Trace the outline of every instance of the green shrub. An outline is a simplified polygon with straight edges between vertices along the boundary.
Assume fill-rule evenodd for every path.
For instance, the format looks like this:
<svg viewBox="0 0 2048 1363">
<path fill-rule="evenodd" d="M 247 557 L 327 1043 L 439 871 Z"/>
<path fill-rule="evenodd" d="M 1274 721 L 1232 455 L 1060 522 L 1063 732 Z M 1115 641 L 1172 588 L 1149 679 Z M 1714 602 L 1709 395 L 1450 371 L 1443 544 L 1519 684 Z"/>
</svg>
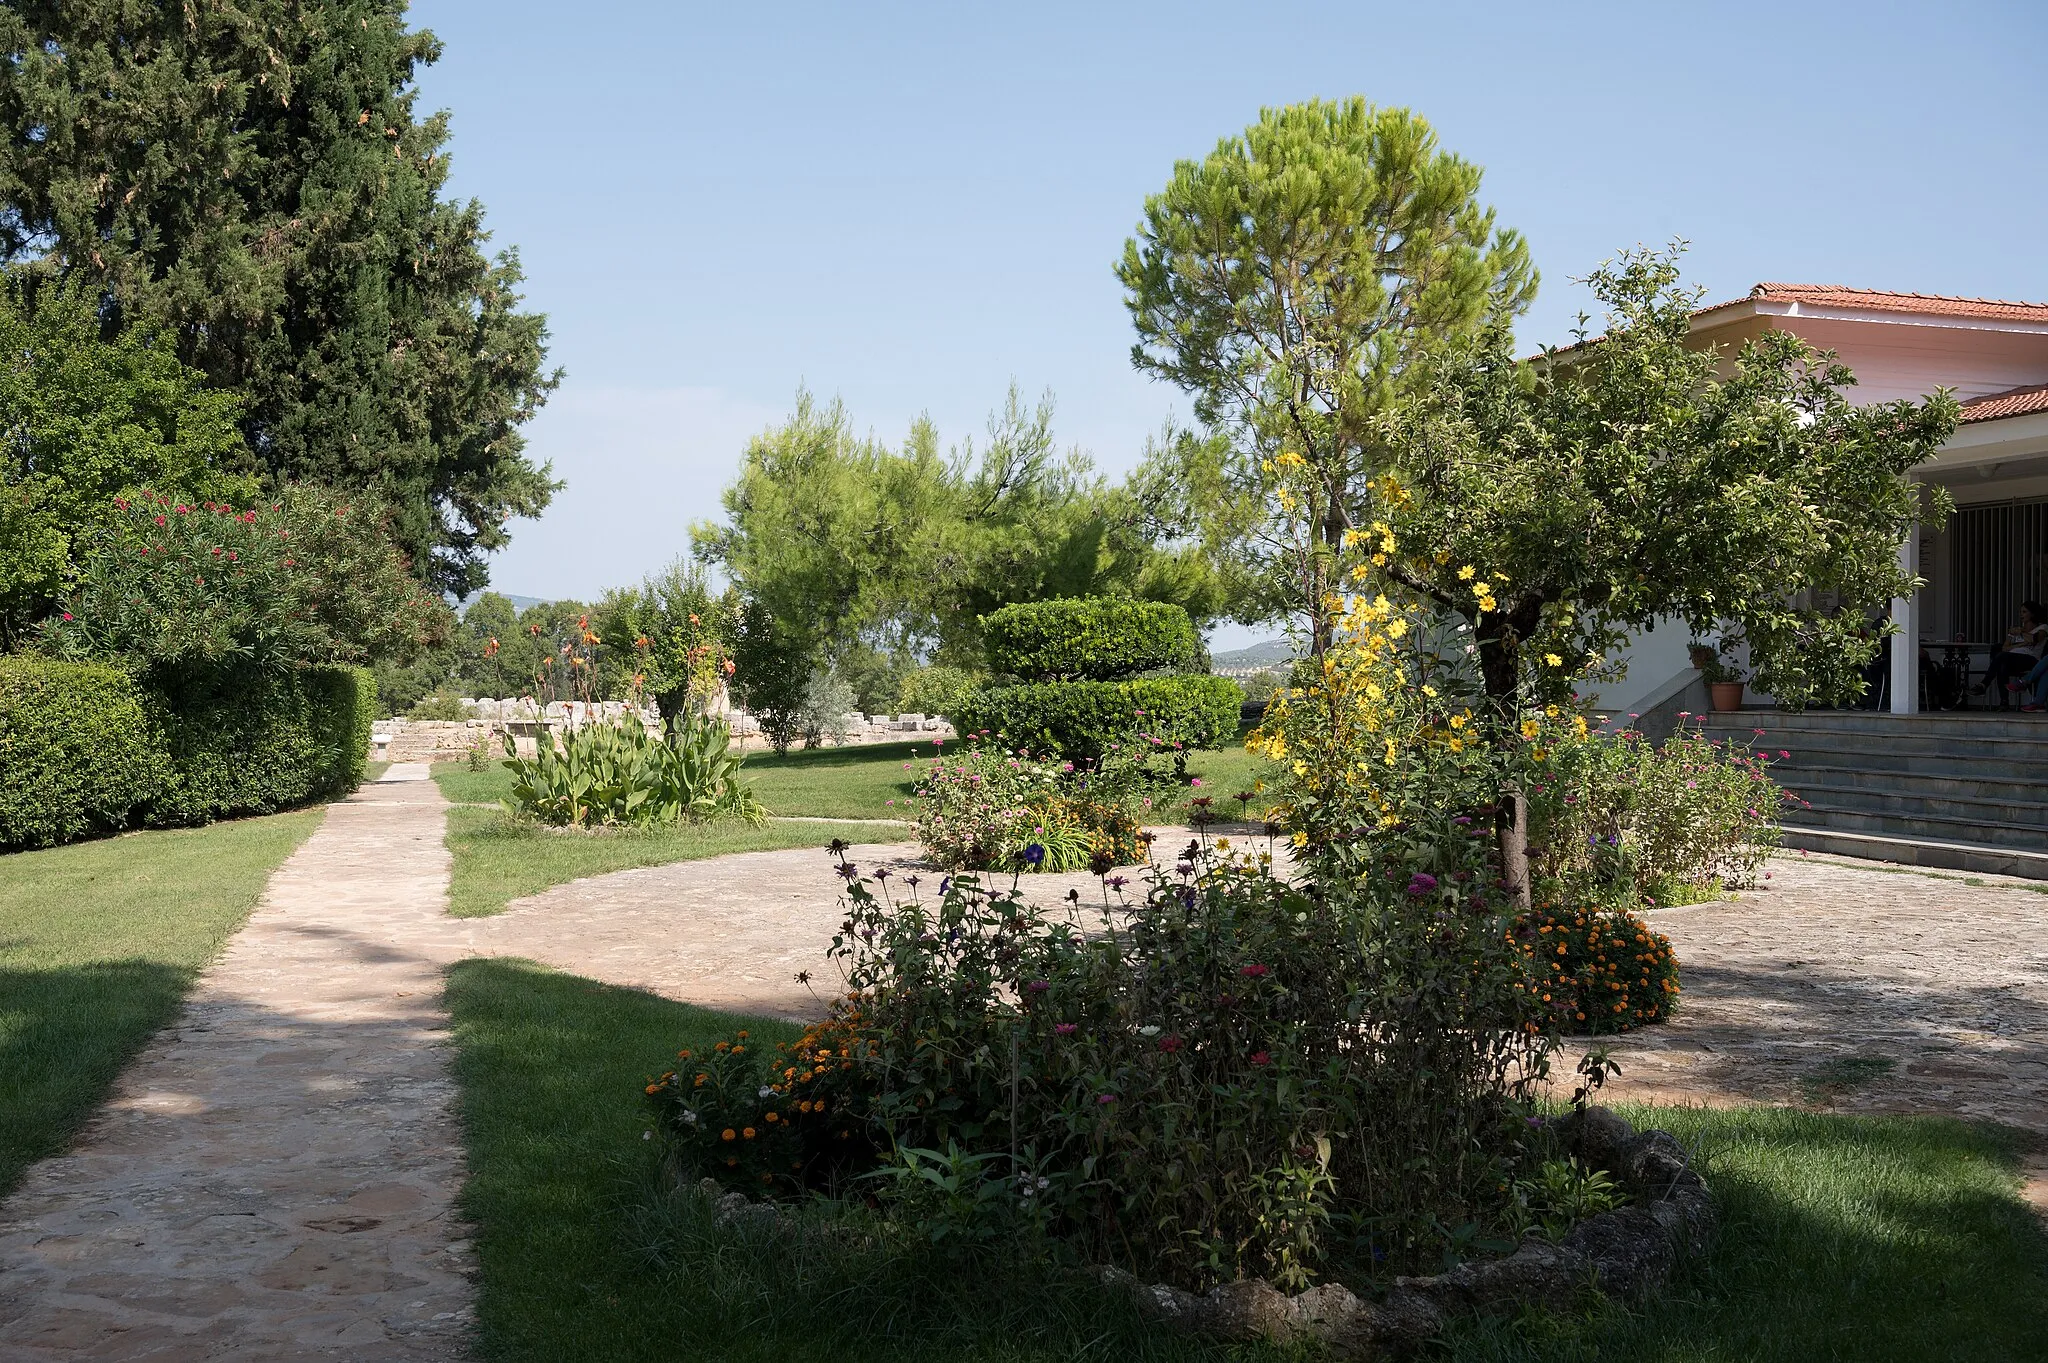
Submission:
<svg viewBox="0 0 2048 1363">
<path fill-rule="evenodd" d="M 1548 1158 L 1530 1081 L 1552 1046 L 1528 989 L 1535 976 L 1500 910 L 1484 908 L 1462 880 L 1404 884 L 1372 875 L 1301 887 L 1199 850 L 1183 871 L 1158 868 L 1135 893 L 1110 876 L 1095 907 L 1035 905 L 1011 886 L 958 875 L 936 886 L 846 864 L 845 921 L 831 949 L 853 992 L 789 1052 L 754 1070 L 742 1037 L 709 1056 L 696 1052 L 648 1087 L 678 1172 L 783 1195 L 848 1183 L 863 1155 L 881 1174 L 851 1186 L 945 1240 L 1053 1234 L 1083 1263 L 1107 1263 L 1194 1290 L 1253 1274 L 1297 1290 L 1314 1276 L 1351 1280 L 1439 1265 L 1454 1246 L 1507 1231 L 1548 1198 L 1516 1198 L 1515 1182 L 1538 1179 Z M 1456 844 L 1451 853 L 1478 868 L 1485 849 Z"/>
<path fill-rule="evenodd" d="M 977 677 L 963 669 L 942 665 L 934 665 L 913 671 L 904 678 L 896 703 L 900 713 L 939 715 L 952 713 L 973 695 L 981 684 Z"/>
<path fill-rule="evenodd" d="M 322 763 L 313 792 L 316 797 L 340 796 L 351 792 L 361 783 L 367 762 L 371 732 L 379 703 L 374 672 L 360 666 L 334 665 L 313 668 L 302 674 L 306 686 L 316 695 L 316 722 L 320 728 Z"/>
<path fill-rule="evenodd" d="M 1516 917 L 1513 930 L 1516 940 L 1536 965 L 1538 1002 L 1559 1031 L 1575 1034 L 1601 1034 L 1625 1031 L 1665 1019 L 1676 1005 L 1680 990 L 1678 964 L 1668 939 L 1630 911 L 1593 909 L 1559 910 L 1545 905 Z"/>
<path fill-rule="evenodd" d="M 1104 859 L 1108 865 L 1129 865 L 1140 859 L 1138 811 L 1143 787 L 1159 779 L 1136 757 L 1121 753 L 1097 767 L 1077 767 L 1075 762 L 1035 758 L 969 739 L 964 748 L 936 753 L 917 771 L 914 805 L 919 838 L 929 863 L 949 870 L 1070 872 Z"/>
<path fill-rule="evenodd" d="M 276 671 L 242 668 L 189 675 L 155 693 L 153 704 L 173 771 L 165 792 L 149 810 L 148 822 L 160 826 L 203 823 L 222 817 L 273 812 L 347 791 L 360 779 L 367 751 L 370 718 L 375 708 L 374 680 L 362 669 L 340 665 Z"/>
<path fill-rule="evenodd" d="M 139 691 L 129 675 L 111 667 L 51 660 L 32 656 L 0 657 L 0 832 L 0 847 L 42 847 L 125 827 L 137 809 L 157 797 L 166 782 L 167 766 Z"/>
<path fill-rule="evenodd" d="M 1186 611 L 1177 605 L 1119 598 L 1076 598 L 1014 604 L 982 618 L 983 642 L 991 670 L 1033 682 L 1086 680 L 1107 681 L 1151 671 L 1186 671 L 1196 666 L 1201 656 L 1199 638 Z"/>
<path fill-rule="evenodd" d="M 453 721 L 467 719 L 470 714 L 459 697 L 445 690 L 437 690 L 422 697 L 407 710 L 406 717 L 413 720 L 430 721 Z"/>
<path fill-rule="evenodd" d="M 1687 902 L 1717 894 L 1722 886 L 1753 882 L 1778 844 L 1777 814 L 1789 798 L 1770 776 L 1771 754 L 1750 744 L 1707 737 L 1698 727 L 1683 725 L 1661 748 L 1632 728 L 1609 734 L 1591 730 L 1575 715 L 1532 712 L 1525 722 L 1531 733 L 1531 856 L 1538 880 L 1554 898 L 1567 902 Z"/>
<path fill-rule="evenodd" d="M 1231 678 L 1191 675 L 1108 682 L 1049 682 L 990 688 L 972 695 L 948 716 L 958 733 L 1000 735 L 1006 745 L 1091 763 L 1120 747 L 1179 749 L 1214 748 L 1237 731 L 1243 692 Z"/>
</svg>

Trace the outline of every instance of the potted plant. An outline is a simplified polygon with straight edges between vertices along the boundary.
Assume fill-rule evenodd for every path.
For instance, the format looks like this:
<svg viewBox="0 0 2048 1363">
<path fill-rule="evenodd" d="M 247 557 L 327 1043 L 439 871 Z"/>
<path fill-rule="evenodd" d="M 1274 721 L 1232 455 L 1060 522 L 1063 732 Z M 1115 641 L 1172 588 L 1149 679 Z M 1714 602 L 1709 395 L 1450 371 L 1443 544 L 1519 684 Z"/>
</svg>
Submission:
<svg viewBox="0 0 2048 1363">
<path fill-rule="evenodd" d="M 1725 640 L 1718 648 L 1696 641 L 1689 646 L 1690 660 L 1709 687 L 1712 710 L 1717 713 L 1734 712 L 1741 708 L 1745 683 L 1744 673 L 1723 658 L 1730 647 Z"/>
</svg>

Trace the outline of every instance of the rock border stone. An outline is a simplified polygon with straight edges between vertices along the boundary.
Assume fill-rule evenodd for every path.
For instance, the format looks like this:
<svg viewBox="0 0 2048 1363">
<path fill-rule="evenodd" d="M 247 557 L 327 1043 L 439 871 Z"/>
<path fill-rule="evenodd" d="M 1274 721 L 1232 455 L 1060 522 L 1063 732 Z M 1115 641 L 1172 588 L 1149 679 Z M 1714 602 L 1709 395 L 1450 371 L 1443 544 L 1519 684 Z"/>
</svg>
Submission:
<svg viewBox="0 0 2048 1363">
<path fill-rule="evenodd" d="M 1397 1278 L 1383 1300 L 1367 1301 L 1336 1282 L 1318 1286 L 1291 1297 L 1262 1279 L 1225 1283 L 1200 1295 L 1163 1284 L 1148 1284 L 1120 1269 L 1101 1269 L 1104 1282 L 1127 1291 L 1146 1315 L 1182 1330 L 1228 1340 L 1317 1341 L 1340 1357 L 1365 1358 L 1412 1350 L 1440 1332 L 1451 1316 L 1526 1305 L 1565 1309 L 1588 1286 L 1617 1296 L 1635 1296 L 1663 1282 L 1681 1259 L 1708 1249 L 1718 1225 L 1707 1185 L 1675 1138 L 1663 1130 L 1638 1131 L 1606 1107 L 1587 1107 L 1560 1122 L 1566 1140 L 1589 1166 L 1605 1170 L 1636 1198 L 1635 1203 L 1585 1219 L 1558 1241 L 1530 1240 L 1505 1257 L 1462 1265 L 1441 1275 Z"/>
<path fill-rule="evenodd" d="M 1384 1298 L 1369 1302 L 1337 1282 L 1319 1285 L 1291 1297 L 1262 1279 L 1234 1280 L 1200 1295 L 1165 1284 L 1148 1284 L 1124 1270 L 1105 1266 L 1097 1271 L 1104 1284 L 1129 1294 L 1144 1315 L 1179 1330 L 1231 1341 L 1317 1342 L 1344 1359 L 1406 1354 L 1441 1332 L 1451 1316 L 1527 1306 L 1566 1310 L 1587 1287 L 1630 1298 L 1661 1284 L 1682 1259 L 1708 1250 L 1719 1224 L 1708 1188 L 1678 1140 L 1660 1129 L 1641 1132 L 1609 1109 L 1592 1105 L 1558 1122 L 1566 1144 L 1586 1163 L 1613 1176 L 1637 1201 L 1585 1219 L 1557 1242 L 1532 1239 L 1502 1258 L 1465 1264 L 1440 1275 L 1397 1278 Z M 715 1225 L 778 1224 L 778 1208 L 705 1177 L 697 1186 L 715 1205 Z"/>
</svg>

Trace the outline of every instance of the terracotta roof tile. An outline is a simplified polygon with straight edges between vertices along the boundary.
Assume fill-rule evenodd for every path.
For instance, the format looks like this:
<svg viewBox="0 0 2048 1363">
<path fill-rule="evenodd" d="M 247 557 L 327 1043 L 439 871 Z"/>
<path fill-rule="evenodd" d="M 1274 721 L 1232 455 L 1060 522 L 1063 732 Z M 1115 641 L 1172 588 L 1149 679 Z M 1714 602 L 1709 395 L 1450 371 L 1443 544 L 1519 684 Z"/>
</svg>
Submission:
<svg viewBox="0 0 2048 1363">
<path fill-rule="evenodd" d="M 1850 288 L 1846 286 L 1766 282 L 1756 285 L 1747 297 L 1751 300 L 1804 304 L 1823 307 L 1899 312 L 1949 317 L 2048 323 L 2048 304 Z"/>
<path fill-rule="evenodd" d="M 1961 404 L 1961 420 L 1965 423 L 1979 422 L 2044 412 L 2048 412 L 2048 382 L 1987 395 Z"/>
</svg>

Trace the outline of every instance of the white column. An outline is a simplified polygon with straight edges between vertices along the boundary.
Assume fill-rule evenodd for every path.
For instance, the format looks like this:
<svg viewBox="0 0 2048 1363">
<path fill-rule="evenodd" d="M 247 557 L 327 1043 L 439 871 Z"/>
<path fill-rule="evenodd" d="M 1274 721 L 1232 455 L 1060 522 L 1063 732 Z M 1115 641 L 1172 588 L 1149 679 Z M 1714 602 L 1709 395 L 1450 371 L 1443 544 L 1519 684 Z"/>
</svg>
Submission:
<svg viewBox="0 0 2048 1363">
<path fill-rule="evenodd" d="M 1890 709 L 1893 714 L 1912 714 L 1917 712 L 1918 692 L 1918 663 L 1920 648 L 1920 626 L 1919 591 L 1911 595 L 1892 599 L 1891 618 L 1897 629 L 1891 640 Z M 1919 577 L 1919 553 L 1920 531 L 1917 521 L 1898 549 L 1898 564 L 1903 572 L 1912 577 Z"/>
</svg>

